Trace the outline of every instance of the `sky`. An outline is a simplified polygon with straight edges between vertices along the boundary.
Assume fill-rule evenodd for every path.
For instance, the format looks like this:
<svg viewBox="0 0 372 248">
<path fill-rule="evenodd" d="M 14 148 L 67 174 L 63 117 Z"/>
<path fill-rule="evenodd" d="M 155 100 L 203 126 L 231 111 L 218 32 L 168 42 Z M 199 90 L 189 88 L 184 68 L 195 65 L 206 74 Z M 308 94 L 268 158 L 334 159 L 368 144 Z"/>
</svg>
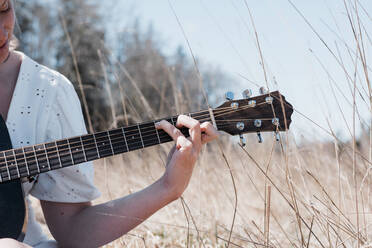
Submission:
<svg viewBox="0 0 372 248">
<path fill-rule="evenodd" d="M 188 52 L 188 41 L 195 56 L 206 62 L 217 66 L 230 75 L 237 83 L 233 84 L 226 82 L 226 91 L 235 91 L 236 98 L 240 98 L 243 90 L 250 87 L 257 96 L 259 86 L 269 86 L 270 90 L 280 90 L 293 105 L 295 109 L 306 116 L 306 119 L 296 111 L 293 116 L 293 123 L 291 130 L 298 136 L 319 139 L 330 138 L 329 134 L 321 130 L 318 125 L 329 130 L 329 124 L 341 139 L 349 139 L 353 123 L 352 92 L 344 70 L 337 61 L 342 61 L 348 74 L 353 76 L 355 69 L 354 65 L 356 45 L 343 0 L 292 0 L 293 5 L 287 0 L 245 0 L 190 0 L 186 1 L 176 0 L 124 0 L 115 3 L 115 8 L 107 12 L 114 24 L 113 29 L 119 31 L 131 20 L 136 17 L 144 24 L 151 24 L 164 43 L 165 52 L 173 52 L 178 45 L 183 45 Z M 368 124 L 370 117 L 366 96 L 367 86 L 361 64 L 357 63 L 357 86 L 361 94 L 357 96 L 356 105 L 363 122 Z M 359 0 L 360 4 L 358 8 L 360 19 L 367 31 L 372 30 L 372 2 L 368 0 Z M 364 33 L 364 47 L 368 64 L 371 53 L 371 38 Z M 264 61 L 267 81 L 263 70 L 254 30 L 249 12 L 252 15 Z M 296 10 L 294 6 L 300 11 L 332 52 L 328 49 Z M 357 120 L 356 130 L 359 134 L 361 121 Z"/>
</svg>

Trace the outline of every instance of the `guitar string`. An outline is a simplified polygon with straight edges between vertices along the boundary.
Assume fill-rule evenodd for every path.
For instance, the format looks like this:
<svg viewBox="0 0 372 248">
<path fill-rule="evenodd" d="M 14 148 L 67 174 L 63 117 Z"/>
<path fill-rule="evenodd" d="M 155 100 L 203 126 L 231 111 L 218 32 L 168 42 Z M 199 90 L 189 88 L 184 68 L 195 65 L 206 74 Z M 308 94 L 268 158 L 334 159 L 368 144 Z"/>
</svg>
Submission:
<svg viewBox="0 0 372 248">
<path fill-rule="evenodd" d="M 69 142 L 69 148 L 63 149 L 58 149 L 60 153 L 66 151 L 70 149 L 74 149 L 76 144 L 80 147 L 93 145 L 96 143 L 89 143 L 89 144 L 79 141 L 77 142 Z M 148 141 L 146 138 L 148 137 L 147 133 L 151 133 L 151 138 L 154 134 L 154 130 L 155 131 L 153 122 L 151 127 L 143 128 L 141 128 L 141 133 L 144 141 Z M 117 139 L 116 136 L 121 141 L 123 137 L 123 135 L 120 129 L 116 129 L 121 132 L 119 133 L 121 134 L 110 134 L 110 137 L 112 141 Z M 45 152 L 45 153 L 49 152 L 48 150 L 56 149 L 58 147 L 54 146 L 52 147 L 48 147 L 45 149 L 35 149 L 36 152 Z M 135 137 L 133 136 L 138 135 L 139 135 L 138 130 L 138 128 L 135 134 L 136 135 L 131 134 L 127 132 L 126 132 L 125 136 L 126 136 L 128 141 L 128 137 Z M 159 137 L 163 138 L 169 135 L 162 130 L 157 131 L 163 133 L 159 134 Z M 30 151 L 24 153 L 28 156 L 26 156 L 27 159 L 30 154 L 32 155 L 29 157 L 34 157 L 34 151 Z M 12 162 L 15 160 L 13 155 L 9 156 L 7 156 L 7 160 L 8 162 Z M 108 136 L 104 136 L 106 137 L 96 137 L 96 140 L 99 139 L 103 138 L 104 140 L 99 142 L 103 142 L 107 140 L 108 140 Z M 237 121 L 248 120 L 253 120 L 251 119 L 241 119 L 239 120 L 232 120 L 231 122 Z M 211 119 L 207 118 L 207 119 L 203 118 L 205 119 L 199 119 L 202 121 L 206 121 Z M 68 146 L 67 141 L 66 144 L 62 144 L 57 146 Z M 227 121 L 229 120 L 217 120 L 217 122 L 222 122 Z M 142 131 L 145 129 L 152 129 L 149 131 Z M 89 140 L 83 140 L 86 141 L 92 141 L 93 139 Z M 24 154 L 15 154 L 21 156 Z M 108 132 L 101 132 L 106 134 Z M 44 155 L 42 154 L 36 154 L 39 155 Z M 130 143 L 130 138 L 129 141 Z"/>
<path fill-rule="evenodd" d="M 139 130 L 144 137 L 147 137 L 146 133 L 153 133 L 155 129 L 154 128 L 154 122 L 148 122 L 140 125 L 151 125 L 151 126 L 138 129 L 137 125 L 135 126 L 125 127 L 124 130 L 126 138 L 127 137 L 136 136 L 134 135 L 139 135 Z M 122 136 L 122 130 L 123 128 L 118 128 L 120 129 L 116 129 L 107 131 L 98 132 L 94 134 L 88 134 L 87 136 L 93 135 L 96 136 L 95 139 L 90 139 L 84 140 L 83 145 L 87 145 L 85 146 L 96 144 L 94 143 L 85 144 L 89 141 L 93 141 L 96 139 L 105 138 L 108 136 L 104 137 L 97 137 L 97 135 L 104 134 L 105 134 L 106 136 L 107 132 L 113 131 L 117 131 L 121 133 L 116 135 Z M 57 146 L 61 146 L 68 145 L 67 143 L 67 139 L 59 140 L 61 141 L 66 141 L 66 144 L 61 144 L 56 146 L 48 147 L 45 149 L 41 149 L 35 150 L 36 152 L 41 151 L 49 150 L 58 148 L 57 147 Z M 230 113 L 240 111 L 238 110 L 231 110 L 231 108 L 227 111 L 220 113 L 215 114 L 215 117 L 217 117 L 225 115 Z M 74 147 L 77 143 L 80 147 L 82 143 L 80 140 L 76 142 L 69 142 L 70 147 Z M 194 116 L 197 118 L 208 116 L 209 118 L 209 112 L 204 112 L 207 114 L 200 116 Z M 13 155 L 9 156 L 3 156 L 10 160 L 8 161 L 12 161 Z M 200 119 L 200 121 L 206 121 L 211 120 L 208 118 L 202 118 L 204 119 Z M 27 148 L 31 148 L 40 146 L 41 144 L 32 146 L 28 147 L 24 147 Z M 69 148 L 64 149 L 66 150 L 60 149 L 58 150 L 61 152 L 69 150 Z M 81 136 L 77 137 L 68 138 L 69 140 L 79 138 Z M 26 152 L 26 154 L 32 154 L 35 152 L 31 151 L 30 152 Z M 125 129 L 134 128 L 137 130 L 125 130 Z M 115 134 L 110 134 L 110 138 L 115 136 Z M 224 120 L 216 120 L 217 122 L 222 121 L 226 121 Z M 3 151 L 3 153 L 11 151 L 12 150 L 7 150 L 9 151 Z M 162 132 L 164 130 L 158 130 L 158 132 Z M 146 131 L 149 129 L 151 131 Z M 249 120 L 251 119 L 247 119 L 245 120 Z M 16 149 L 13 150 L 17 150 L 17 147 Z M 53 143 L 55 142 L 50 142 Z"/>
<path fill-rule="evenodd" d="M 85 144 L 80 140 L 79 142 L 75 142 L 75 144 L 68 142 L 71 140 L 75 138 L 80 138 L 84 136 L 79 136 L 81 137 L 74 137 L 61 140 L 71 144 L 62 144 L 58 145 L 56 140 L 56 143 L 55 141 L 56 146 L 54 147 L 50 147 L 46 148 L 45 145 L 46 143 L 40 145 L 44 145 L 45 149 L 41 149 L 35 150 L 40 144 L 31 146 L 33 150 L 27 153 L 24 150 L 23 151 L 25 163 L 19 165 L 21 165 L 26 164 L 27 167 L 27 159 L 28 158 L 33 158 L 36 160 L 32 160 L 28 162 L 36 162 L 36 164 L 39 160 L 39 156 L 44 156 L 47 158 L 43 161 L 39 162 L 44 162 L 48 160 L 50 151 L 47 150 L 56 149 L 59 153 L 59 146 L 68 146 L 69 147 L 61 151 L 63 152 L 68 150 L 71 152 L 59 154 L 59 156 L 70 156 L 74 155 L 71 149 L 71 145 L 79 144 L 78 146 L 82 148 L 84 153 L 85 151 L 84 145 L 86 145 L 87 146 L 91 144 Z M 18 168 L 17 159 L 17 155 L 14 151 L 19 149 L 12 149 L 7 151 L 3 151 L 3 156 L 5 159 L 8 158 L 10 163 L 12 163 L 10 166 L 14 165 L 15 170 L 16 169 Z M 212 111 L 218 115 L 217 111 L 224 113 L 222 114 L 227 114 L 232 112 L 236 112 L 242 110 L 242 108 L 249 108 L 252 106 L 246 105 L 242 107 L 241 108 L 240 106 L 238 110 L 232 108 L 232 106 L 225 107 L 216 109 Z M 141 126 L 151 124 L 151 127 L 145 128 L 140 128 L 137 123 L 137 125 L 130 126 L 125 128 L 129 129 L 137 126 L 140 133 L 140 134 L 144 133 L 148 133 L 149 132 L 144 132 L 144 129 L 152 129 L 152 126 L 154 122 L 149 122 L 147 123 L 141 124 Z M 105 137 L 99 137 L 97 138 L 102 138 L 109 139 L 101 141 L 104 145 L 104 141 L 108 141 L 113 135 L 109 135 L 109 131 L 115 131 L 119 130 L 120 132 L 120 129 L 115 129 L 117 130 L 110 130 L 105 132 L 101 132 L 93 134 L 94 139 L 94 135 L 97 134 L 107 133 L 108 135 Z M 191 114 L 195 115 L 201 113 L 209 117 L 209 113 L 205 110 L 188 114 L 190 115 Z M 269 103 L 265 101 L 255 105 L 269 104 L 273 107 L 273 103 Z M 13 155 L 9 156 L 5 156 L 5 152 L 13 151 Z M 127 136 L 132 136 L 133 140 L 135 135 L 130 134 L 130 130 L 128 131 L 127 129 L 129 135 Z M 122 138 L 126 139 L 125 134 L 121 138 L 121 133 L 119 139 L 123 139 Z M 173 118 L 175 117 L 171 117 L 170 120 L 174 125 Z M 193 116 L 194 118 L 198 117 L 199 118 L 204 115 L 200 115 L 202 116 Z M 8 169 L 8 163 L 5 163 L 6 168 Z M 44 153 L 42 154 L 37 154 L 37 152 L 41 152 L 40 151 Z M 132 142 L 134 143 L 129 145 L 132 145 L 137 143 L 139 142 Z M 96 149 L 90 149 L 92 150 L 96 150 L 98 153 L 97 146 Z M 224 109 L 227 109 L 228 111 L 223 112 Z M 77 150 L 77 152 L 81 153 L 82 151 Z M 273 97 L 277 99 L 277 98 L 274 94 Z M 123 126 L 121 129 L 125 131 Z M 158 132 L 156 132 L 158 137 L 159 138 Z M 55 157 L 50 158 L 54 160 Z M 3 165 L 0 169 L 5 167 Z M 169 137 L 166 133 L 165 136 Z M 236 120 L 239 121 L 244 120 L 242 119 L 240 120 Z M 52 151 L 53 154 L 56 151 Z M 17 154 L 21 156 L 23 155 L 21 154 Z M 137 131 L 132 130 L 136 133 Z M 29 156 L 28 155 L 31 154 L 31 157 Z M 224 120 L 219 120 L 222 121 L 226 121 Z M 91 141 L 89 140 L 84 140 L 87 141 Z M 223 125 L 219 125 L 220 127 Z M 15 161 L 15 165 L 13 164 Z M 254 105 L 252 108 L 255 107 Z M 230 124 L 225 124 L 228 125 Z M 161 129 L 160 132 L 162 131 Z M 119 142 L 120 143 L 123 141 Z M 137 149 L 139 148 L 134 148 Z"/>
<path fill-rule="evenodd" d="M 40 158 L 40 153 L 37 157 L 37 162 L 43 166 L 40 167 L 36 162 L 36 157 L 32 156 L 35 160 L 27 160 L 22 159 L 22 162 L 8 166 L 8 170 L 3 171 L 1 172 L 3 181 L 9 179 L 9 180 L 21 177 L 25 177 L 29 176 L 33 174 L 39 174 L 40 171 L 44 172 L 56 169 L 61 168 L 59 160 L 60 159 L 68 156 L 69 160 L 62 162 L 65 163 L 65 167 L 76 164 L 97 159 L 99 158 L 95 148 L 90 149 L 86 149 L 84 154 L 84 151 L 79 151 L 73 152 L 73 159 L 74 160 L 70 159 L 71 154 L 70 153 L 57 156 L 57 152 L 55 150 L 56 156 L 53 156 L 45 154 L 41 155 L 44 157 Z M 107 144 L 108 149 L 99 149 L 99 154 L 108 153 L 100 157 L 110 156 L 122 153 L 128 150 L 119 151 L 115 151 L 111 149 Z M 140 141 L 132 144 L 131 151 L 143 148 Z M 94 151 L 94 158 L 86 159 L 87 155 L 90 151 Z M 27 165 L 28 171 L 20 171 L 26 169 L 19 166 Z M 170 139 L 165 141 L 171 141 L 172 139 L 168 136 L 166 136 Z M 154 145 L 159 143 L 155 142 L 149 146 Z M 153 141 L 157 141 L 157 138 L 154 138 Z M 17 175 L 19 170 L 20 176 Z M 58 161 L 52 159 L 56 159 L 59 158 Z M 47 162 L 47 165 L 42 163 Z M 137 145 L 134 148 L 133 145 Z M 67 165 L 66 163 L 72 163 Z M 7 174 L 9 169 L 9 175 Z M 124 147 L 124 144 L 121 145 Z"/>
<path fill-rule="evenodd" d="M 95 133 L 94 135 L 106 134 L 108 132 L 117 131 L 122 132 L 122 129 L 124 128 L 125 134 L 127 136 L 132 136 L 137 135 L 139 130 L 143 136 L 144 138 L 148 132 L 147 129 L 151 129 L 150 130 L 149 132 L 153 132 L 154 125 L 154 121 L 152 122 L 147 122 L 139 125 L 146 127 L 140 127 L 142 128 L 138 129 L 137 125 L 129 126 L 130 127 L 125 127 L 112 130 L 99 132 Z M 246 108 L 252 108 L 249 106 L 245 106 L 238 110 L 231 110 L 231 107 L 228 108 L 228 111 L 223 111 L 217 112 L 218 113 L 214 116 L 217 117 L 228 114 L 233 112 L 237 112 L 245 109 Z M 209 118 L 209 112 L 205 111 L 201 111 L 198 113 L 203 113 L 204 115 L 199 116 L 195 116 L 195 118 L 199 118 L 201 117 L 208 116 Z M 70 146 L 76 145 L 77 143 L 80 147 L 81 142 L 80 140 L 76 142 L 70 142 Z M 66 144 L 62 144 L 58 145 L 57 143 L 57 146 L 49 147 L 46 149 L 51 149 L 56 148 L 61 145 L 68 145 Z M 80 136 L 78 137 L 74 137 L 68 138 L 68 140 L 79 138 L 80 138 Z M 90 141 L 94 141 L 94 139 L 86 139 L 88 140 L 84 140 L 84 142 Z M 43 144 L 38 144 L 40 145 L 36 145 L 28 147 L 27 148 L 39 146 Z M 13 155 L 9 157 L 3 156 L 8 159 L 12 159 Z M 134 128 L 137 130 L 125 130 L 126 129 L 132 129 L 130 128 Z M 110 137 L 114 136 L 116 134 L 110 134 Z M 61 141 L 66 141 L 67 144 L 67 139 L 60 140 Z M 199 119 L 202 121 L 207 121 L 204 119 Z M 148 127 L 144 125 L 152 125 Z M 224 120 L 216 120 L 219 121 L 226 121 Z M 40 149 L 40 151 L 43 150 L 47 150 L 45 149 Z M 86 136 L 92 135 L 94 134 L 89 134 Z M 33 153 L 33 151 L 32 151 L 28 153 Z M 97 138 L 102 138 L 100 137 L 96 137 L 97 140 Z M 3 151 L 4 153 L 8 151 Z M 168 120 L 168 117 L 167 119 L 164 120 Z M 50 142 L 53 143 L 55 142 Z M 89 145 L 91 144 L 86 144 Z M 13 149 L 16 150 L 18 149 Z"/>
<path fill-rule="evenodd" d="M 16 164 L 21 167 L 25 164 L 30 163 L 34 163 L 37 161 L 41 163 L 44 162 L 51 162 L 47 160 L 58 158 L 54 156 L 49 156 L 44 149 L 44 154 L 36 154 L 36 157 L 34 153 L 30 156 L 36 160 L 28 160 L 28 161 L 22 158 L 22 160 L 25 160 L 25 162 Z M 134 149 L 142 148 L 141 145 L 138 145 L 139 141 L 135 141 L 137 142 L 130 143 L 130 146 L 136 145 L 137 143 L 137 147 L 134 147 Z M 110 151 L 110 155 L 114 155 L 114 151 L 111 150 L 113 149 L 103 149 L 105 150 L 100 149 L 100 152 Z M 84 151 L 80 150 L 80 151 L 73 152 L 72 155 L 83 155 Z M 61 156 L 59 157 L 69 156 L 70 158 L 71 154 L 72 153 L 64 153 L 59 155 Z M 15 163 L 14 165 L 9 166 L 11 170 L 17 170 L 17 167 Z M 83 149 L 87 152 L 95 150 L 96 152 L 96 148 L 91 148 L 93 149 Z M 122 140 L 123 136 L 120 136 L 121 140 L 120 142 L 114 142 L 113 145 L 120 143 L 122 143 Z M 79 157 L 74 156 L 75 160 L 82 159 L 82 157 L 83 156 Z M 44 160 L 39 159 L 39 156 L 45 156 Z M 56 153 L 57 157 L 57 151 L 52 151 L 52 153 Z M 170 138 L 169 137 L 169 136 L 165 133 L 166 137 Z M 147 143 L 150 139 L 146 139 Z M 157 139 L 155 137 L 152 141 Z M 66 150 L 70 150 L 68 147 Z M 164 138 L 164 136 L 161 137 Z M 108 138 L 109 137 L 105 138 L 108 139 Z M 71 162 L 73 162 L 72 159 Z M 47 165 L 50 166 L 50 164 Z M 4 172 L 7 173 L 7 171 Z M 109 140 L 104 140 L 107 141 Z M 59 162 L 58 165 L 60 164 Z"/>
<path fill-rule="evenodd" d="M 47 149 L 43 150 L 45 152 L 42 154 L 36 154 L 36 157 L 33 151 L 28 153 L 32 153 L 31 159 L 32 158 L 36 160 L 28 160 L 27 158 L 30 158 L 30 156 L 25 157 L 27 159 L 21 158 L 26 161 L 23 163 L 19 163 L 11 165 L 12 169 L 17 170 L 17 165 L 19 166 L 18 167 L 28 163 L 34 163 L 37 161 L 41 163 L 46 162 L 51 162 L 47 160 L 58 158 L 55 156 L 49 156 L 48 154 L 53 147 L 48 147 Z M 91 149 L 84 149 L 84 151 L 80 150 L 79 152 L 79 150 L 72 152 L 72 155 L 83 155 L 84 152 L 88 152 L 93 150 L 97 151 L 96 147 Z M 59 155 L 61 156 L 60 157 L 66 156 L 70 156 L 71 153 L 63 153 Z M 120 135 L 121 142 L 113 142 L 112 145 L 113 145 L 124 142 L 121 140 L 124 136 Z M 114 155 L 112 149 L 102 150 L 101 148 L 100 152 L 111 151 L 112 155 Z M 12 155 L 10 158 L 15 159 L 8 162 L 16 162 L 15 160 L 17 160 L 16 156 Z M 45 160 L 42 160 L 38 159 L 38 156 L 45 156 Z M 84 144 L 83 145 L 80 141 L 75 143 L 79 143 L 79 147 L 83 148 Z M 130 147 L 140 142 L 138 141 L 136 142 L 130 143 Z M 236 110 L 230 110 L 232 109 L 228 107 L 229 111 L 224 111 L 227 112 L 236 112 Z M 151 140 L 147 139 L 143 139 L 143 141 L 151 141 L 156 140 L 156 138 Z M 57 155 L 57 151 L 51 151 L 52 153 L 56 153 Z M 80 157 L 76 158 L 75 156 L 75 160 L 81 159 Z M 209 120 L 209 118 L 207 119 L 201 119 L 201 121 L 205 120 Z M 111 138 L 116 135 L 110 135 L 110 139 Z M 165 137 L 169 137 L 165 132 Z M 141 147 L 142 146 L 139 146 L 134 149 L 137 149 Z M 70 150 L 71 148 L 72 147 L 65 149 L 66 150 Z M 221 121 L 229 121 L 227 120 L 218 120 Z M 251 119 L 244 119 L 246 120 L 253 120 Z M 107 137 L 103 137 L 107 139 L 108 139 L 108 135 Z M 164 136 L 160 137 L 164 139 Z M 244 120 L 240 119 L 239 121 Z M 154 134 L 154 131 L 151 132 Z M 104 144 L 102 140 L 102 144 Z M 115 138 L 111 139 L 114 140 Z M 4 172 L 7 173 L 7 171 Z M 235 121 L 230 121 L 233 122 Z M 144 133 L 146 132 L 141 132 Z M 74 148 L 73 146 L 72 149 Z"/>
<path fill-rule="evenodd" d="M 71 153 L 57 155 L 57 151 L 55 151 L 56 155 L 54 156 L 43 154 L 41 159 L 40 154 L 36 156 L 31 156 L 36 160 L 26 160 L 22 159 L 22 162 L 8 166 L 8 170 L 0 172 L 2 176 L 3 181 L 9 180 L 21 177 L 25 177 L 29 176 L 33 174 L 39 174 L 41 170 L 41 172 L 45 172 L 59 168 L 61 168 L 61 164 L 59 159 L 63 159 L 62 160 L 62 164 L 65 163 L 65 167 L 76 164 L 82 163 L 88 161 L 94 160 L 99 158 L 96 148 L 86 149 L 85 152 L 81 151 L 72 152 L 73 156 L 73 159 L 70 159 Z M 117 151 L 116 152 L 107 145 L 106 144 L 107 149 L 99 149 L 99 154 L 107 153 L 100 157 L 105 157 L 127 152 L 127 150 Z M 141 142 L 131 143 L 131 151 L 143 148 Z M 87 155 L 90 151 L 94 151 L 94 158 L 86 159 Z M 27 167 L 28 171 L 20 171 L 26 169 L 19 166 L 24 166 L 25 164 Z M 151 139 L 156 142 L 149 146 L 157 144 L 157 138 Z M 168 142 L 173 140 L 168 135 L 169 140 L 165 140 Z M 68 160 L 63 160 L 68 155 Z M 37 158 L 38 163 L 39 164 L 35 163 Z M 47 165 L 42 163 L 47 162 Z M 125 146 L 121 141 L 123 147 Z M 52 159 L 57 159 L 58 157 L 58 161 Z M 133 145 L 137 145 L 134 148 Z M 9 169 L 9 175 L 7 174 Z M 20 173 L 20 176 L 17 174 Z"/>
<path fill-rule="evenodd" d="M 86 159 L 87 155 L 91 156 L 90 152 L 94 151 L 94 156 L 98 156 L 98 153 L 101 154 L 106 153 L 107 157 L 108 156 L 141 148 L 143 148 L 140 141 L 130 143 L 130 149 L 126 150 L 118 151 L 117 146 L 114 150 L 107 144 L 105 145 L 107 149 L 101 146 L 97 153 L 97 149 L 94 147 L 90 149 L 78 150 L 72 150 L 73 159 L 70 159 L 71 153 L 63 153 L 58 155 L 58 151 L 57 150 L 46 153 L 34 155 L 33 153 L 31 161 L 29 155 L 28 159 L 21 158 L 20 162 L 17 157 L 17 163 L 11 163 L 6 170 L 1 172 L 7 174 L 8 170 L 11 176 L 16 173 L 22 169 L 26 169 L 21 167 L 25 165 L 29 168 L 28 173 L 42 169 L 48 168 L 48 170 L 54 169 L 57 165 L 59 169 L 61 164 L 59 159 L 69 157 L 68 161 L 63 160 L 63 163 L 70 163 L 74 164 L 92 160 L 94 159 Z M 153 139 L 146 139 L 146 143 L 155 141 L 155 143 L 151 143 L 150 146 L 159 143 L 154 133 Z M 113 142 L 111 146 L 115 146 L 121 142 L 121 147 L 125 147 L 123 141 L 118 142 Z M 161 139 L 168 138 L 170 139 L 165 141 L 171 141 L 171 137 L 167 135 L 161 137 Z M 28 174 L 21 172 L 22 176 L 28 176 Z M 37 163 L 42 164 L 41 168 Z M 58 158 L 58 161 L 52 160 Z M 5 175 L 4 179 L 9 176 Z M 51 153 L 55 153 L 55 155 L 51 155 Z M 79 162 L 75 162 L 79 160 L 83 160 Z M 188 130 L 185 130 L 187 135 Z M 158 144 L 166 142 L 164 141 Z M 38 166 L 33 169 L 34 166 Z"/>
</svg>

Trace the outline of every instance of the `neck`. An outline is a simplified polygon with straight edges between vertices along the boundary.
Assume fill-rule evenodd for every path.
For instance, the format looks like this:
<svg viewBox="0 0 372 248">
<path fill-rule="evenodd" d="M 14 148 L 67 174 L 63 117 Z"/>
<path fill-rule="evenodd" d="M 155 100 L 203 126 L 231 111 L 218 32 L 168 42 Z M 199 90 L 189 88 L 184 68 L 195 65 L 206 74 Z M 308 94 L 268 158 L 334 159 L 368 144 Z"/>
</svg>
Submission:
<svg viewBox="0 0 372 248">
<path fill-rule="evenodd" d="M 42 144 L 4 151 L 0 151 L 0 182 L 8 181 L 19 178 L 31 177 L 52 170 L 70 166 L 84 162 L 132 151 L 172 141 L 172 138 L 162 130 L 157 130 L 154 123 L 161 120 L 157 120 L 101 132 L 59 140 Z M 188 115 L 202 122 L 210 120 L 210 112 L 207 110 L 194 113 Z M 166 120 L 174 125 L 177 120 L 177 115 L 166 119 Z M 190 136 L 187 128 L 180 128 L 181 132 L 186 136 Z"/>
<path fill-rule="evenodd" d="M 10 51 L 8 58 L 2 63 L 0 63 L 0 84 L 14 84 L 16 79 L 17 79 L 18 74 L 22 61 L 22 55 L 14 51 Z"/>
<path fill-rule="evenodd" d="M 12 66 L 13 56 L 11 51 L 10 51 L 5 59 L 5 60 L 0 63 L 0 78 L 5 75 L 8 74 Z"/>
</svg>

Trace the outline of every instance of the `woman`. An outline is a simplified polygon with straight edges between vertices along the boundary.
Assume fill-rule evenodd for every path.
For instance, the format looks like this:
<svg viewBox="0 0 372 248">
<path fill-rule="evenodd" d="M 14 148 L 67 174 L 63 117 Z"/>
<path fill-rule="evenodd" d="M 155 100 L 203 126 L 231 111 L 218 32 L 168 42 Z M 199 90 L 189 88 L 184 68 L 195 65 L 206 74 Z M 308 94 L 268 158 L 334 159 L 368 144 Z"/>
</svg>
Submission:
<svg viewBox="0 0 372 248">
<path fill-rule="evenodd" d="M 181 115 L 177 121 L 176 127 L 164 120 L 156 124 L 157 128 L 165 131 L 175 140 L 176 144 L 169 154 L 166 170 L 162 177 L 146 188 L 136 193 L 102 204 L 93 206 L 90 201 L 99 195 L 92 182 L 93 172 L 92 166 L 88 163 L 40 174 L 36 182 L 23 184 L 26 195 L 31 194 L 39 199 L 48 226 L 56 241 L 46 241 L 35 221 L 34 214 L 30 208 L 28 229 L 23 243 L 10 239 L 0 239 L 0 247 L 55 247 L 59 246 L 64 247 L 97 247 L 108 243 L 120 237 L 135 227 L 158 210 L 181 196 L 187 186 L 202 145 L 216 138 L 218 133 L 210 123 L 200 123 L 194 119 Z M 6 122 L 14 148 L 82 134 L 86 132 L 79 101 L 71 84 L 66 78 L 54 71 L 38 64 L 23 54 L 11 49 L 15 19 L 14 7 L 12 0 L 0 0 L 0 112 Z M 181 126 L 189 127 L 190 138 L 185 138 L 179 130 Z"/>
</svg>

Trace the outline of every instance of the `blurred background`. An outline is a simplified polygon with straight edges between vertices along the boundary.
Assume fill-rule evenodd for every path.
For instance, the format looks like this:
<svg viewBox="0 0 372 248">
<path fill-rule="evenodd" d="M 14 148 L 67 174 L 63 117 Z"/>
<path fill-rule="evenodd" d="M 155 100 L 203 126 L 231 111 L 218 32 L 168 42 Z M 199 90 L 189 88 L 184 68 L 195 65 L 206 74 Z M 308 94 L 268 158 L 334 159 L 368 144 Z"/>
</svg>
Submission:
<svg viewBox="0 0 372 248">
<path fill-rule="evenodd" d="M 195 0 L 184 1 L 168 0 L 149 1 L 139 0 L 111 1 L 85 0 L 17 0 L 16 10 L 18 22 L 16 33 L 20 43 L 19 49 L 35 60 L 59 71 L 72 81 L 81 100 L 88 130 L 92 132 L 206 108 L 208 103 L 215 107 L 223 103 L 225 91 L 234 91 L 237 98 L 241 98 L 241 92 L 249 87 L 257 96 L 259 87 L 264 86 L 271 91 L 279 90 L 294 107 L 291 129 L 283 135 L 284 140 L 278 144 L 270 133 L 265 135 L 266 143 L 257 146 L 257 137 L 248 134 L 248 146 L 244 149 L 240 148 L 235 140 L 226 135 L 221 135 L 222 145 L 210 144 L 202 155 L 189 190 L 185 194 L 185 199 L 168 207 L 148 222 L 111 245 L 119 247 L 124 245 L 181 247 L 198 246 L 221 247 L 229 246 L 242 247 L 337 247 L 365 247 L 372 242 L 369 227 L 371 223 L 370 212 L 371 125 L 371 93 L 369 76 L 371 72 L 369 61 L 371 57 L 372 3 L 368 0 L 323 0 L 309 1 L 289 0 L 271 1 L 225 0 L 217 1 Z M 156 147 L 97 162 L 97 180 L 103 196 L 99 201 L 111 199 L 145 187 L 160 175 L 169 145 Z M 268 190 L 272 187 L 272 203 L 268 202 Z M 167 223 L 168 218 L 174 218 L 175 222 Z M 268 227 L 268 215 L 272 224 Z M 41 212 L 38 220 L 43 221 Z"/>
</svg>

